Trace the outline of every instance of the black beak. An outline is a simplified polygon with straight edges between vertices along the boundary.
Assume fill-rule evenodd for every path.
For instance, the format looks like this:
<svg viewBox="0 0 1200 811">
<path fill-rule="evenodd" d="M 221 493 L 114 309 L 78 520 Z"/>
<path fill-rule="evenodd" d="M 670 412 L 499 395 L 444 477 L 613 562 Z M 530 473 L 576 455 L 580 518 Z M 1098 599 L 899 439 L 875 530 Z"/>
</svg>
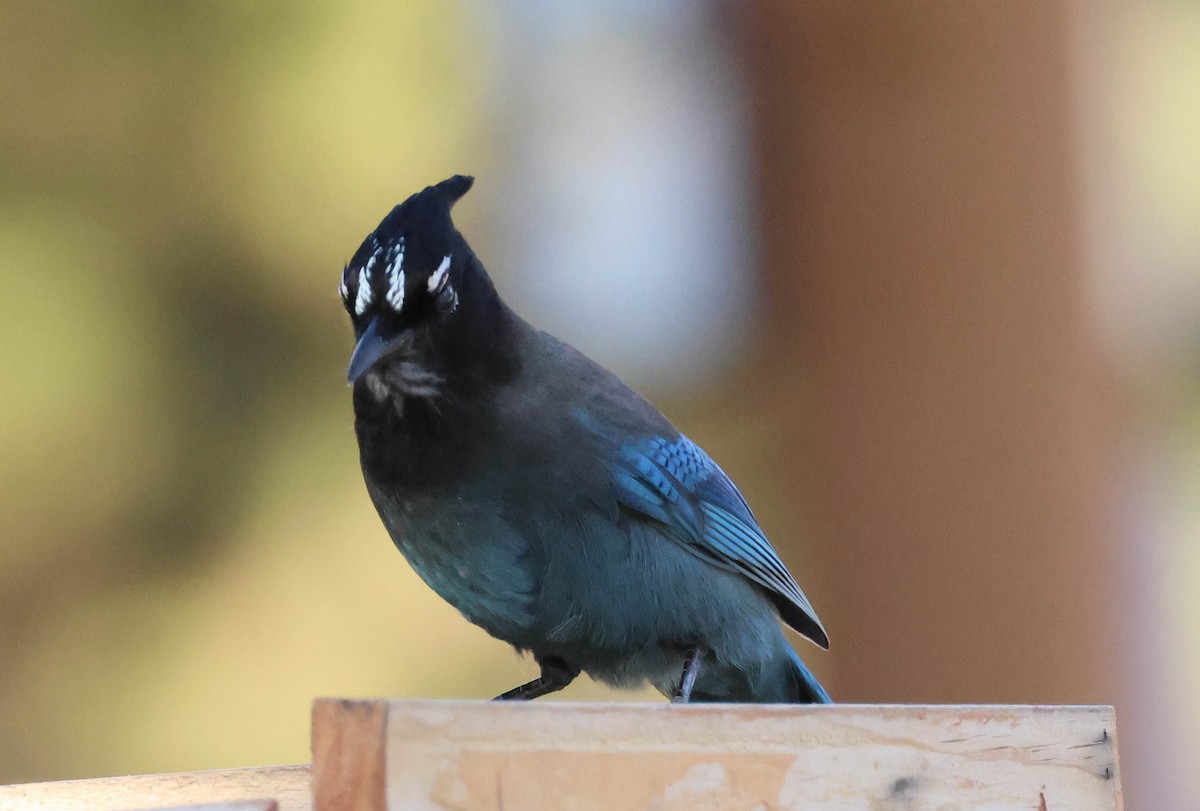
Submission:
<svg viewBox="0 0 1200 811">
<path fill-rule="evenodd" d="M 347 376 L 347 385 L 352 386 L 367 372 L 406 342 L 404 333 L 386 323 L 381 319 L 377 318 L 372 320 L 361 336 L 351 356 Z"/>
</svg>

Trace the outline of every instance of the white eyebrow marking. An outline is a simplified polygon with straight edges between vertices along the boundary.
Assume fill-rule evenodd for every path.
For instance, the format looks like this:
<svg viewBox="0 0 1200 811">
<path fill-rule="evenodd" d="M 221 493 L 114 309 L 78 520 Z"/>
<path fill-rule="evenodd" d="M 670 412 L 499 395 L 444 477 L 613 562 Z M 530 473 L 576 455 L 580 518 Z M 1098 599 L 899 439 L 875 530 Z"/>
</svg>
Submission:
<svg viewBox="0 0 1200 811">
<path fill-rule="evenodd" d="M 428 281 L 428 291 L 433 294 L 441 284 L 449 269 L 451 262 L 451 255 L 446 255 L 438 267 L 430 277 Z"/>
<path fill-rule="evenodd" d="M 372 302 L 373 294 L 367 269 L 365 267 L 360 269 L 357 294 L 355 305 L 355 313 L 359 316 L 363 315 Z"/>
<path fill-rule="evenodd" d="M 403 271 L 404 249 L 404 241 L 400 240 L 399 244 L 394 247 L 395 257 L 388 269 L 389 287 L 385 297 L 387 301 L 398 314 L 403 307 L 405 278 Z"/>
</svg>

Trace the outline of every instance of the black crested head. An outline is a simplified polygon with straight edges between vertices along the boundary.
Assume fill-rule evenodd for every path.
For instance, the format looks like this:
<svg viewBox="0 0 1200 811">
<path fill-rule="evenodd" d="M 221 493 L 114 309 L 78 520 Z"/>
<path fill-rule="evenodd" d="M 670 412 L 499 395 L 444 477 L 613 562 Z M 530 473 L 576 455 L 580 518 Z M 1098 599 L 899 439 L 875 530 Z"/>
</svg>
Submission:
<svg viewBox="0 0 1200 811">
<path fill-rule="evenodd" d="M 414 194 L 391 211 L 364 241 L 344 270 L 339 291 L 354 328 L 357 343 L 348 368 L 348 383 L 364 383 L 378 399 L 436 396 L 453 377 L 478 377 L 482 366 L 494 359 L 505 310 L 484 270 L 451 219 L 451 207 L 474 185 L 472 177 L 457 175 Z"/>
<path fill-rule="evenodd" d="M 472 187 L 473 177 L 458 175 L 413 195 L 392 210 L 364 241 L 344 269 L 339 292 L 359 336 L 376 316 L 412 319 L 431 309 L 454 310 L 455 277 L 461 276 L 469 254 L 469 248 L 454 226 L 450 214 L 451 207 Z"/>
</svg>

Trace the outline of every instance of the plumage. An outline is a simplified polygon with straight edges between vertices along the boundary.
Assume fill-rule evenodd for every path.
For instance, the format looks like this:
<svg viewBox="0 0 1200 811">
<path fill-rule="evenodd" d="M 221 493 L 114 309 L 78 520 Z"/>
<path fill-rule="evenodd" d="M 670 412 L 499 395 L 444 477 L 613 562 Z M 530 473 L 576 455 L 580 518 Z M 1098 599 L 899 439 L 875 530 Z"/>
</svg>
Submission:
<svg viewBox="0 0 1200 811">
<path fill-rule="evenodd" d="M 459 176 L 419 192 L 389 213 L 347 264 L 339 290 L 358 338 L 349 369 L 363 473 L 369 494 L 390 536 L 423 580 L 471 621 L 522 651 L 530 651 L 542 666 L 542 677 L 501 697 L 529 698 L 559 689 L 581 671 L 614 686 L 637 686 L 648 681 L 666 695 L 695 700 L 796 702 L 830 700 L 784 637 L 779 618 L 823 648 L 829 641 L 809 602 L 762 532 L 741 493 L 708 455 L 619 379 L 568 345 L 526 323 L 503 303 L 481 264 L 451 222 L 450 208 L 470 187 L 472 179 Z M 684 681 L 685 665 L 695 682 L 692 690 Z"/>
</svg>

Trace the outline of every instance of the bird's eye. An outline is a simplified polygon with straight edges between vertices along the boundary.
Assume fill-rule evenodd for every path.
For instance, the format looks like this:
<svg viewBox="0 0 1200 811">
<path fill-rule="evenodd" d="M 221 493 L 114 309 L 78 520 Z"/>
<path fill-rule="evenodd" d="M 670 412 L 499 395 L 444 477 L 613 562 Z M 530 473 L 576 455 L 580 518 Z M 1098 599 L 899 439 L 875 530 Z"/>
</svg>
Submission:
<svg viewBox="0 0 1200 811">
<path fill-rule="evenodd" d="M 451 312 L 457 307 L 458 301 L 457 294 L 450 282 L 450 268 L 452 256 L 446 255 L 436 270 L 430 276 L 428 282 L 428 290 L 434 298 L 438 311 L 444 314 Z"/>
<path fill-rule="evenodd" d="M 443 283 L 435 294 L 435 303 L 439 312 L 443 314 L 447 314 L 454 311 L 457 307 L 458 303 L 458 297 L 457 293 L 453 287 L 447 283 Z"/>
</svg>

